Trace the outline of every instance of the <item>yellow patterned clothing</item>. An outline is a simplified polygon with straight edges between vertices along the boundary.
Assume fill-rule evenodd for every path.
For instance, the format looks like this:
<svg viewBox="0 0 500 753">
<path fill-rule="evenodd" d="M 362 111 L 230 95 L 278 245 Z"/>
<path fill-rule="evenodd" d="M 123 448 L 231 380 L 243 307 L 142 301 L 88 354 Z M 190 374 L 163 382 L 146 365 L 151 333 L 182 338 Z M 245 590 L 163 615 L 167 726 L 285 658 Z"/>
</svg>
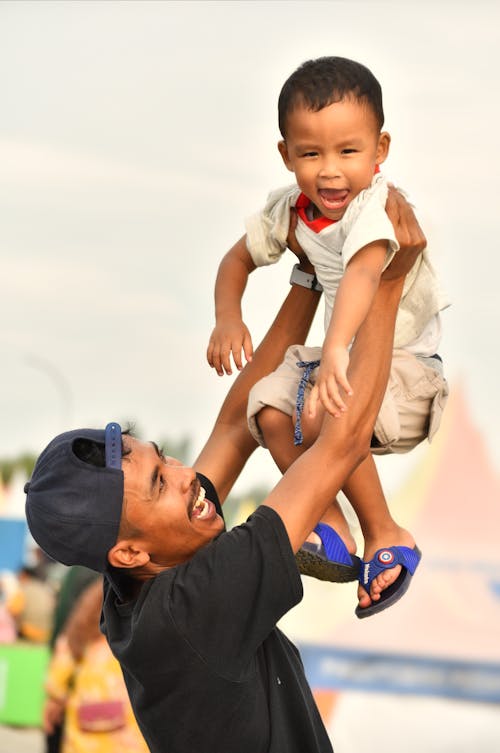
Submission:
<svg viewBox="0 0 500 753">
<path fill-rule="evenodd" d="M 61 635 L 56 644 L 54 653 L 49 666 L 46 684 L 47 693 L 55 699 L 66 700 L 64 730 L 61 753 L 148 753 L 148 748 L 141 734 L 132 711 L 119 664 L 113 656 L 103 635 L 88 644 L 81 661 L 75 662 L 65 635 Z M 122 728 L 107 732 L 90 732 L 81 730 L 78 723 L 77 709 L 80 703 L 123 700 L 125 707 L 126 723 Z"/>
</svg>

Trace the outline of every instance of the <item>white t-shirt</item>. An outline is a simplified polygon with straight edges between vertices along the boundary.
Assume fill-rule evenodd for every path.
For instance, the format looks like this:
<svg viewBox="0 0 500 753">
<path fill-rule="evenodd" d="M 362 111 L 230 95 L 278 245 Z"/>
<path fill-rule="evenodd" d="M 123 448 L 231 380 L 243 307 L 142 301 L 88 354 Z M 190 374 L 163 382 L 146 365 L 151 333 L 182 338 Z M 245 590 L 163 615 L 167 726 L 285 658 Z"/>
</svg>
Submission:
<svg viewBox="0 0 500 753">
<path fill-rule="evenodd" d="M 393 227 L 385 211 L 389 183 L 378 173 L 369 187 L 353 199 L 341 220 L 331 224 L 307 220 L 306 209 L 299 212 L 296 232 L 297 240 L 315 268 L 317 277 L 324 289 L 325 301 L 325 331 L 330 321 L 337 290 L 348 263 L 361 248 L 376 240 L 387 240 L 387 251 L 384 268 L 388 265 L 399 248 Z M 436 274 L 426 249 L 418 258 L 406 279 L 396 321 L 394 347 L 404 347 L 417 355 L 429 356 L 436 354 L 441 334 L 439 312 L 450 304 L 441 290 Z M 294 185 L 272 191 L 263 210 L 247 219 L 246 224 L 248 250 L 257 267 L 274 263 L 280 259 L 286 247 L 291 207 L 303 205 L 303 197 L 298 186 Z"/>
</svg>

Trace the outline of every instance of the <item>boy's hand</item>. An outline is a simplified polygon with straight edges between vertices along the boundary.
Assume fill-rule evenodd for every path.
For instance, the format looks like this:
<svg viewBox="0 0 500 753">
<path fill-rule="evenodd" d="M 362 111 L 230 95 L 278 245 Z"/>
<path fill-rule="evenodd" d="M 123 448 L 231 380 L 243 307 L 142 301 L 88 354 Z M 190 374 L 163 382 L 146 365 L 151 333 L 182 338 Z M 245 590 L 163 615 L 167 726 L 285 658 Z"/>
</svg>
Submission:
<svg viewBox="0 0 500 753">
<path fill-rule="evenodd" d="M 316 415 L 319 400 L 326 410 L 336 418 L 348 409 L 342 398 L 340 388 L 349 396 L 354 393 L 347 378 L 347 371 L 349 363 L 349 352 L 347 348 L 339 346 L 328 349 L 328 353 L 323 352 L 317 378 L 308 400 L 308 414 L 313 419 Z"/>
<path fill-rule="evenodd" d="M 224 372 L 228 375 L 232 375 L 231 360 L 231 354 L 237 369 L 241 371 L 243 367 L 241 351 L 243 351 L 246 361 L 251 362 L 253 354 L 253 347 L 249 330 L 241 319 L 231 319 L 216 325 L 211 335 L 207 351 L 207 359 L 210 366 L 214 368 L 219 376 L 223 376 Z"/>
</svg>

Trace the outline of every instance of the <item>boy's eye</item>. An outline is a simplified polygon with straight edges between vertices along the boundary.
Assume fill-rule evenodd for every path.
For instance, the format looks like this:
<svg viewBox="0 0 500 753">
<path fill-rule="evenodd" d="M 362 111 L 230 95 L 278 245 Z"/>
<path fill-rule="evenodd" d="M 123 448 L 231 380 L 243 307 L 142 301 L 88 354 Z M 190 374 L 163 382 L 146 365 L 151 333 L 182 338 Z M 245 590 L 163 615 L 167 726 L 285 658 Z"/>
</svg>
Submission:
<svg viewBox="0 0 500 753">
<path fill-rule="evenodd" d="M 159 477 L 159 491 L 162 492 L 166 485 L 166 483 L 164 478 L 161 474 Z"/>
<path fill-rule="evenodd" d="M 307 158 L 316 157 L 318 153 L 314 151 L 307 151 L 302 154 L 302 156 Z"/>
<path fill-rule="evenodd" d="M 356 153 L 357 150 L 353 148 L 346 148 L 342 150 L 342 154 L 349 154 Z"/>
</svg>

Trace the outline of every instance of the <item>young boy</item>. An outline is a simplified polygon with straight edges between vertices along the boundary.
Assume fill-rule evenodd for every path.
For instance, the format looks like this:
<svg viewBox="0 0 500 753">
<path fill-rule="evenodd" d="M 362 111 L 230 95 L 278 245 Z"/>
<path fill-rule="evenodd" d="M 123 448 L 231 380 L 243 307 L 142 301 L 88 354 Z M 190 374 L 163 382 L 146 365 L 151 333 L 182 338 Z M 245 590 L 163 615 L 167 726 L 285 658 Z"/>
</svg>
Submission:
<svg viewBox="0 0 500 753">
<path fill-rule="evenodd" d="M 226 255 L 220 265 L 215 288 L 216 323 L 207 352 L 208 361 L 220 374 L 231 373 L 230 354 L 241 369 L 241 349 L 248 361 L 252 356 L 251 338 L 241 316 L 241 300 L 249 273 L 259 266 L 276 262 L 285 249 L 292 211 L 298 214 L 296 237 L 314 268 L 313 276 L 295 269 L 290 282 L 325 290 L 325 337 L 322 350 L 294 346 L 276 372 L 257 383 L 251 392 L 248 409 L 249 425 L 256 439 L 268 449 L 283 472 L 316 438 L 325 410 L 339 418 L 348 408 L 349 399 L 355 399 L 348 379 L 349 347 L 372 303 L 382 273 L 400 247 L 384 209 L 389 186 L 378 170 L 389 153 L 390 135 L 382 130 L 384 118 L 380 85 L 371 72 L 361 64 L 337 56 L 304 62 L 284 84 L 278 102 L 281 141 L 277 144 L 286 167 L 295 174 L 297 184 L 271 193 L 263 211 L 247 220 L 247 233 Z M 359 580 L 357 617 L 366 617 L 393 604 L 406 591 L 421 556 L 410 533 L 396 524 L 389 511 L 371 455 L 354 472 L 343 489 L 357 515 L 365 541 L 364 562 L 354 556 L 355 542 L 336 500 L 297 556 L 303 573 L 330 580 Z M 437 350 L 440 338 L 439 312 L 447 305 L 426 252 L 408 274 L 398 314 L 390 380 L 375 429 L 372 452 L 405 452 L 436 431 L 448 391 Z"/>
</svg>

